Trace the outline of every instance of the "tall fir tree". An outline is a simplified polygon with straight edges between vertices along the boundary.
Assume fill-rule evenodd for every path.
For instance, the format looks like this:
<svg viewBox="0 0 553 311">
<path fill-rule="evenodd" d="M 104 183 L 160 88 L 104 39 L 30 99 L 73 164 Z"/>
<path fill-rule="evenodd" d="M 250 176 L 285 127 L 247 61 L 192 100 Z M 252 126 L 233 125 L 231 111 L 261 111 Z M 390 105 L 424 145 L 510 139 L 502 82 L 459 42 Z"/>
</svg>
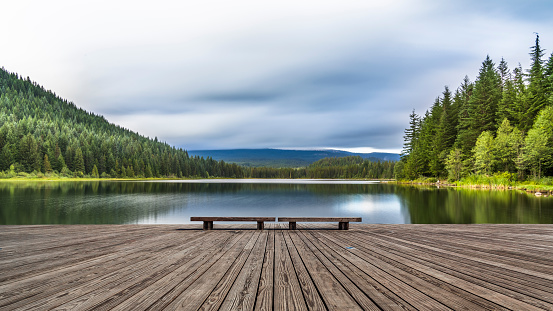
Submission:
<svg viewBox="0 0 553 311">
<path fill-rule="evenodd" d="M 528 74 L 528 81 L 529 83 L 527 93 L 528 106 L 525 110 L 524 117 L 521 123 L 523 130 L 528 131 L 532 126 L 533 122 L 540 110 L 544 108 L 549 100 L 546 97 L 546 81 L 544 78 L 543 58 L 544 52 L 540 46 L 539 35 L 536 35 L 535 45 L 531 49 L 531 60 L 532 64 Z"/>
<path fill-rule="evenodd" d="M 458 108 L 458 113 L 457 138 L 455 143 L 455 147 L 461 150 L 461 157 L 464 159 L 470 156 L 470 152 L 473 146 L 470 128 L 471 122 L 469 111 L 469 102 L 472 95 L 473 94 L 474 84 L 470 82 L 468 76 L 465 76 L 461 85 L 456 92 L 454 99 L 455 104 Z"/>
<path fill-rule="evenodd" d="M 496 121 L 499 125 L 505 118 L 511 122 L 516 123 L 517 117 L 516 109 L 517 95 L 517 91 L 513 81 L 510 79 L 505 82 L 503 89 L 502 97 L 498 105 L 496 116 Z"/>
<path fill-rule="evenodd" d="M 508 64 L 502 56 L 502 58 L 497 69 L 501 79 L 501 90 L 503 93 L 505 86 L 506 82 L 511 80 L 510 69 L 509 71 Z"/>
<path fill-rule="evenodd" d="M 425 139 L 423 138 L 429 129 L 429 126 L 425 125 L 428 121 L 430 115 L 428 111 L 427 111 L 422 119 L 418 122 L 418 126 L 417 133 L 411 143 L 412 149 L 410 153 L 407 157 L 401 158 L 405 163 L 404 168 L 405 178 L 412 179 L 416 179 L 424 174 L 428 173 L 429 168 L 428 163 L 427 143 Z"/>
<path fill-rule="evenodd" d="M 456 109 L 452 102 L 452 97 L 449 89 L 446 85 L 444 92 L 442 93 L 443 97 L 439 100 L 439 104 L 435 103 L 434 107 L 438 107 L 440 111 L 432 111 L 432 114 L 437 113 L 440 117 L 436 116 L 437 124 L 434 126 L 436 129 L 433 140 L 433 145 L 429 151 L 431 158 L 429 158 L 431 175 L 436 176 L 446 176 L 447 172 L 445 168 L 445 161 L 448 155 L 449 151 L 453 146 L 457 135 L 457 129 L 456 129 L 458 117 Z"/>
<path fill-rule="evenodd" d="M 11 150 L 12 149 L 9 143 L 4 145 L 2 149 L 0 151 L 0 171 L 7 170 L 8 170 L 11 164 L 13 164 L 13 156 Z"/>
<path fill-rule="evenodd" d="M 445 86 L 441 101 L 442 112 L 440 120 L 440 138 L 442 146 L 442 150 L 448 150 L 453 147 L 457 136 L 458 115 L 457 106 L 453 102 L 452 96 L 451 92 L 447 86 Z"/>
<path fill-rule="evenodd" d="M 74 168 L 74 171 L 77 172 L 85 173 L 85 165 L 82 151 L 80 147 L 78 147 L 75 151 L 73 164 Z"/>
<path fill-rule="evenodd" d="M 19 145 L 19 162 L 22 166 L 25 172 L 29 173 L 35 170 L 39 171 L 40 169 L 38 148 L 35 138 L 31 134 L 27 134 L 20 140 Z"/>
<path fill-rule="evenodd" d="M 416 114 L 414 108 L 412 112 L 409 116 L 409 128 L 405 129 L 403 139 L 404 137 L 404 143 L 402 153 L 401 152 L 402 157 L 408 156 L 412 152 L 414 143 L 417 137 L 418 133 L 420 129 L 420 117 Z"/>
<path fill-rule="evenodd" d="M 497 162 L 497 166 L 500 171 L 510 172 L 514 172 L 515 168 L 515 160 L 517 156 L 517 151 L 515 143 L 516 141 L 513 137 L 513 132 L 514 128 L 510 124 L 509 120 L 506 117 L 502 122 L 497 131 L 496 137 L 493 142 L 493 151 L 494 157 Z"/>
<path fill-rule="evenodd" d="M 442 147 L 442 141 L 438 138 L 442 136 L 440 132 L 440 121 L 442 117 L 443 111 L 442 103 L 439 97 L 436 98 L 428 116 L 425 119 L 421 133 L 421 140 L 426 156 L 426 161 L 428 164 L 428 170 L 423 173 L 427 175 L 438 176 L 442 172 L 443 168 L 440 158 L 440 154 Z"/>
<path fill-rule="evenodd" d="M 494 139 L 492 134 L 488 131 L 483 131 L 479 136 L 473 149 L 474 165 L 474 169 L 476 173 L 480 174 L 484 174 L 488 175 L 491 174 L 495 159 L 493 151 Z"/>
<path fill-rule="evenodd" d="M 448 179 L 457 180 L 459 180 L 464 169 L 463 166 L 463 161 L 461 155 L 461 150 L 457 148 L 453 148 L 449 153 L 445 161 L 445 166 L 448 172 Z"/>
<path fill-rule="evenodd" d="M 469 101 L 469 116 L 471 125 L 476 131 L 480 133 L 484 131 L 494 131 L 496 127 L 496 113 L 498 104 L 501 98 L 500 85 L 501 87 L 501 79 L 495 68 L 493 61 L 487 56 L 481 67 L 479 74 L 474 86 L 474 92 Z"/>
<path fill-rule="evenodd" d="M 514 122 L 513 125 L 525 132 L 527 131 L 525 121 L 525 114 L 528 109 L 528 104 L 527 87 L 524 81 L 524 75 L 522 67 L 519 62 L 517 69 L 516 67 L 513 71 L 513 83 L 515 90 L 515 100 L 513 105 L 510 111 L 511 116 Z"/>
<path fill-rule="evenodd" d="M 60 172 L 65 168 L 67 168 L 63 155 L 60 154 L 58 157 L 57 162 L 60 168 L 58 171 Z"/>
<path fill-rule="evenodd" d="M 52 172 L 52 169 L 51 164 L 48 157 L 48 154 L 45 154 L 44 156 L 43 165 L 44 173 L 48 173 Z"/>
<path fill-rule="evenodd" d="M 461 150 L 465 153 L 470 153 L 478 137 L 482 132 L 487 131 L 495 132 L 498 105 L 501 99 L 501 79 L 492 60 L 488 55 L 483 62 L 479 72 L 479 75 L 474 84 L 474 88 L 473 93 L 467 104 L 466 114 L 460 118 L 460 122 L 461 128 L 459 132 L 461 142 Z"/>
</svg>

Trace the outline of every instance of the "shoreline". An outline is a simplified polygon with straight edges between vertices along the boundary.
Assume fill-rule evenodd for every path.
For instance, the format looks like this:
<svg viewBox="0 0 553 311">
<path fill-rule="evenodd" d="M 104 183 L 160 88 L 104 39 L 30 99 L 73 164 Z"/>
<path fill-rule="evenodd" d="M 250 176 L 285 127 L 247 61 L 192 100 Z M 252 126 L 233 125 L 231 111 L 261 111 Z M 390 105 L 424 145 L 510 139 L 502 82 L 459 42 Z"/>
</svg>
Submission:
<svg viewBox="0 0 553 311">
<path fill-rule="evenodd" d="M 363 181 L 372 182 L 388 183 L 402 185 L 442 187 L 465 189 L 489 190 L 506 191 L 513 190 L 544 197 L 553 196 L 553 185 L 514 183 L 512 185 L 492 184 L 465 184 L 442 182 L 439 181 L 435 182 L 397 180 L 391 179 L 357 179 L 353 178 L 345 179 L 319 179 L 297 178 L 196 178 L 173 178 L 169 177 L 165 178 L 82 178 L 76 177 L 64 178 L 56 177 L 52 178 L 44 177 L 13 177 L 0 179 L 0 183 L 16 182 L 99 182 L 103 181 L 118 182 L 133 182 L 155 181 L 159 182 L 166 181 L 182 181 L 199 182 L 204 181 L 210 183 L 220 180 L 228 180 L 233 182 L 266 181 L 270 182 L 279 181 L 295 182 L 310 181 L 363 182 Z"/>
<path fill-rule="evenodd" d="M 549 185 L 545 185 L 519 184 L 515 183 L 512 185 L 505 185 L 483 184 L 464 184 L 432 182 L 412 181 L 395 181 L 396 184 L 423 186 L 446 187 L 464 189 L 487 190 L 506 191 L 510 191 L 512 190 L 524 192 L 529 194 L 533 194 L 536 196 L 541 196 L 545 197 L 549 196 L 553 196 L 553 186 Z"/>
</svg>

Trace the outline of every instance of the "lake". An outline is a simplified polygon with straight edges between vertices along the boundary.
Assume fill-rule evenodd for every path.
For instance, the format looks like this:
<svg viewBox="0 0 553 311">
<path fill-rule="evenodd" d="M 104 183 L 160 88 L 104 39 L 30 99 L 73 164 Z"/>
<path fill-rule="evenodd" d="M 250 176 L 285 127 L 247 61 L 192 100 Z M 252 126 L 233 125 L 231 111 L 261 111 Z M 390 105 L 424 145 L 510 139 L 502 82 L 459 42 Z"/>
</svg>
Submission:
<svg viewBox="0 0 553 311">
<path fill-rule="evenodd" d="M 33 182 L 0 182 L 0 225 L 60 224 L 172 224 L 189 223 L 190 216 L 261 216 L 362 217 L 364 223 L 417 224 L 460 223 L 553 223 L 553 198 L 538 197 L 515 191 L 495 191 L 426 187 L 390 184 L 368 181 L 312 180 L 178 180 L 174 181 L 95 181 L 71 182 L 67 181 Z"/>
</svg>

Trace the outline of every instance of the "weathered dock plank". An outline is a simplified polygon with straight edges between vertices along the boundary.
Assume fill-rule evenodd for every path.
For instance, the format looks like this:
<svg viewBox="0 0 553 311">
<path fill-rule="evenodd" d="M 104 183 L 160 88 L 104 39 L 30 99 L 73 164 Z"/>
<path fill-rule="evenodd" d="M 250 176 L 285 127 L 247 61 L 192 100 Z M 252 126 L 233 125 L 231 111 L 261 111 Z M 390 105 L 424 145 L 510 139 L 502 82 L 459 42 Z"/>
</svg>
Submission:
<svg viewBox="0 0 553 311">
<path fill-rule="evenodd" d="M 305 269 L 300 261 L 295 263 L 296 268 L 294 268 L 293 261 L 285 242 L 283 231 L 278 230 L 275 236 L 275 254 L 274 289 L 274 310 L 308 310 L 302 291 L 305 287 L 300 287 L 300 282 L 297 278 L 302 279 L 306 273 L 302 273 Z M 311 282 L 306 275 L 307 280 L 301 283 Z M 296 269 L 301 269 L 299 274 Z"/>
<path fill-rule="evenodd" d="M 259 280 L 258 291 L 256 297 L 256 304 L 254 310 L 259 311 L 273 310 L 274 275 L 274 260 L 275 238 L 275 230 L 269 230 L 268 233 L 267 245 L 266 245 L 262 269 Z"/>
<path fill-rule="evenodd" d="M 265 231 L 251 230 L 251 224 L 221 224 L 216 230 L 204 231 L 196 225 L 142 225 L 0 226 L 0 310 L 94 310 L 373 310 L 553 310 L 553 225 L 374 225 L 352 224 L 349 231 L 337 230 L 332 225 L 299 224 L 296 230 L 289 230 L 285 224 L 267 224 Z"/>
</svg>

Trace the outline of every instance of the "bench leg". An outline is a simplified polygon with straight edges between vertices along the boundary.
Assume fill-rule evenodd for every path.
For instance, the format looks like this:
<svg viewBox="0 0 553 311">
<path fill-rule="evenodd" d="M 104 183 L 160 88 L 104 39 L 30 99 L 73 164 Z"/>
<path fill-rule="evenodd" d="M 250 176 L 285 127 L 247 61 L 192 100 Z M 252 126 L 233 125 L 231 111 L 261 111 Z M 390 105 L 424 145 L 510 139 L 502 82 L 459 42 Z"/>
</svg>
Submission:
<svg viewBox="0 0 553 311">
<path fill-rule="evenodd" d="M 213 221 L 204 221 L 203 224 L 203 230 L 212 230 L 213 228 Z"/>
<path fill-rule="evenodd" d="M 339 222 L 339 228 L 337 229 L 342 230 L 349 230 L 349 222 Z"/>
<path fill-rule="evenodd" d="M 258 221 L 257 224 L 257 230 L 263 230 L 264 228 L 264 222 L 262 221 Z"/>
<path fill-rule="evenodd" d="M 296 222 L 289 222 L 289 230 L 296 230 Z"/>
</svg>

